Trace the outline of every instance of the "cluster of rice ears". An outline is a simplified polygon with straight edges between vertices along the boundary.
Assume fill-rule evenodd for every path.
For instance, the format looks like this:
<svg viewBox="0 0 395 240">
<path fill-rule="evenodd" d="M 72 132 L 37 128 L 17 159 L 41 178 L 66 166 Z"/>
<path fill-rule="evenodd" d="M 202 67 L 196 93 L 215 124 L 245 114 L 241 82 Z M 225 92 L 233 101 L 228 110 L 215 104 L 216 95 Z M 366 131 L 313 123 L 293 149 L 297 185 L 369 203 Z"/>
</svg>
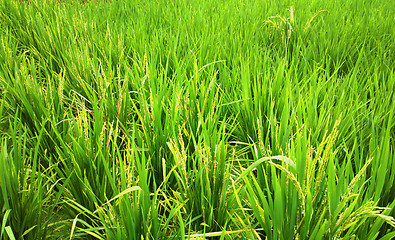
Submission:
<svg viewBox="0 0 395 240">
<path fill-rule="evenodd" d="M 395 27 L 391 1 L 258 1 L 252 0 L 208 1 L 151 1 L 117 0 L 110 1 L 0 0 L 0 239 L 331 239 L 391 239 L 395 237 L 395 142 L 394 57 Z"/>
</svg>

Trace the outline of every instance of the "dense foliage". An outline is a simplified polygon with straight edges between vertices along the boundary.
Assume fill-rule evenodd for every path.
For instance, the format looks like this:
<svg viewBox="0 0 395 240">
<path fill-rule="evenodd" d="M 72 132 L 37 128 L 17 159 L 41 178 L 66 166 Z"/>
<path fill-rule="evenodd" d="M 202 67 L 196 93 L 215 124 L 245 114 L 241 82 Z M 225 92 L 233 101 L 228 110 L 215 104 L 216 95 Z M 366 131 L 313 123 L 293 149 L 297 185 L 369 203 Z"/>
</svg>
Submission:
<svg viewBox="0 0 395 240">
<path fill-rule="evenodd" d="M 310 1 L 198 0 L 116 0 L 108 1 L 0 0 L 0 239 L 273 239 L 390 239 L 395 237 L 395 146 L 394 51 L 395 33 L 394 2 L 386 0 Z"/>
</svg>

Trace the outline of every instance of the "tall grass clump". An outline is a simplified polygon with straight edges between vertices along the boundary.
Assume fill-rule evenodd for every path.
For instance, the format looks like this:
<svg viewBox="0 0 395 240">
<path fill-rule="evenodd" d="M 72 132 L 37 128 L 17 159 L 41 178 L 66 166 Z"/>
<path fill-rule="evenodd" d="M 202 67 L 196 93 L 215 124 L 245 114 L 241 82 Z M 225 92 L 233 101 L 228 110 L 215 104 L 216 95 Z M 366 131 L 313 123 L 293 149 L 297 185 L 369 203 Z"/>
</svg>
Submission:
<svg viewBox="0 0 395 240">
<path fill-rule="evenodd" d="M 107 1 L 0 0 L 0 239 L 312 239 L 391 239 L 395 237 L 395 161 L 394 46 L 393 5 L 388 1 L 278 1 L 147 1 L 123 0 Z"/>
</svg>

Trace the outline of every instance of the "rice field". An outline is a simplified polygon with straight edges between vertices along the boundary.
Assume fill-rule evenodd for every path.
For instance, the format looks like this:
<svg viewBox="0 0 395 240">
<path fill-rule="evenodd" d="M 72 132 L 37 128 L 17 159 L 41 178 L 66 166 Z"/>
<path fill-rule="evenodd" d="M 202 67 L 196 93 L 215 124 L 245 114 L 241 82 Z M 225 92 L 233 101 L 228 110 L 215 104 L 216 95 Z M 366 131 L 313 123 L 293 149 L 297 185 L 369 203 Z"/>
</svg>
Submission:
<svg viewBox="0 0 395 240">
<path fill-rule="evenodd" d="M 391 0 L 349 0 L 345 1 L 291 0 L 276 1 L 258 0 L 140 0 L 83 1 L 73 0 L 0 0 L 0 240 L 29 239 L 331 239 L 395 239 L 395 47 L 395 5 Z"/>
</svg>

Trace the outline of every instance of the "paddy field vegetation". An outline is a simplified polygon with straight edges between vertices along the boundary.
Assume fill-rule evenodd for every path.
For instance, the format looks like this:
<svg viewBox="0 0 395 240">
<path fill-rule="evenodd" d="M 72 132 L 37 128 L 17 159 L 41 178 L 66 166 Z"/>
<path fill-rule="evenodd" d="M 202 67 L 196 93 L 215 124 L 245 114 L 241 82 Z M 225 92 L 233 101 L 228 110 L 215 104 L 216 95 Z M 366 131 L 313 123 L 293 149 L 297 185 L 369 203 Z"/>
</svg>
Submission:
<svg viewBox="0 0 395 240">
<path fill-rule="evenodd" d="M 0 0 L 0 239 L 270 239 L 391 239 L 395 237 L 395 68 L 395 4 L 390 0 L 349 0 L 345 1 L 291 0 L 277 1 L 259 0 L 140 0 L 83 1 L 71 0 Z"/>
</svg>

